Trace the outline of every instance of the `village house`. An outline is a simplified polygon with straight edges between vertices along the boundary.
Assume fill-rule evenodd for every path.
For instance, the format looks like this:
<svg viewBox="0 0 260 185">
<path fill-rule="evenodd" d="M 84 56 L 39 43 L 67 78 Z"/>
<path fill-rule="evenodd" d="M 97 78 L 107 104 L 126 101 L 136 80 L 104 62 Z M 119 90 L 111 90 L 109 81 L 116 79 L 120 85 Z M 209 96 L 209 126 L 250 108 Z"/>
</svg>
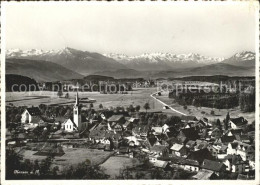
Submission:
<svg viewBox="0 0 260 185">
<path fill-rule="evenodd" d="M 245 161 L 249 159 L 251 155 L 253 155 L 255 151 L 254 147 L 248 144 L 237 141 L 232 142 L 234 143 L 229 143 L 228 145 L 227 154 L 235 154 L 240 155 L 243 160 Z"/>
<path fill-rule="evenodd" d="M 231 129 L 227 131 L 226 135 L 229 136 L 241 135 L 243 130 L 241 129 Z"/>
<path fill-rule="evenodd" d="M 199 171 L 200 166 L 198 161 L 189 159 L 186 159 L 182 161 L 182 165 L 184 166 L 184 170 L 191 171 L 197 171 L 195 172 Z"/>
<path fill-rule="evenodd" d="M 38 126 L 39 123 L 43 123 L 44 122 L 41 117 L 41 113 L 39 108 L 37 107 L 33 107 L 25 109 L 23 113 L 21 115 L 21 123 L 23 124 L 27 124 L 34 127 Z"/>
<path fill-rule="evenodd" d="M 165 170 L 166 170 L 170 169 L 169 162 L 168 161 L 156 160 L 153 165 L 155 166 L 153 167 L 161 168 Z"/>
<path fill-rule="evenodd" d="M 154 146 L 150 148 L 150 152 L 153 154 L 155 154 L 159 157 L 167 157 L 169 156 L 169 152 L 166 146 L 158 145 L 154 145 Z"/>
<path fill-rule="evenodd" d="M 186 144 L 187 145 L 185 145 L 187 149 L 192 150 L 194 150 L 194 148 L 196 145 L 196 141 L 189 140 Z"/>
<path fill-rule="evenodd" d="M 139 125 L 141 126 L 134 127 L 132 130 L 132 135 L 135 136 L 145 138 L 147 137 L 149 130 L 150 132 L 149 126 L 145 125 Z"/>
<path fill-rule="evenodd" d="M 138 124 L 139 120 L 138 118 L 128 117 L 130 118 L 125 118 L 126 120 L 124 124 L 123 125 L 123 129 L 126 130 L 132 130 L 134 126 Z"/>
<path fill-rule="evenodd" d="M 190 151 L 188 155 L 187 154 L 187 159 L 191 159 L 196 160 L 201 164 L 205 159 L 212 160 L 214 160 L 214 158 L 207 148 L 205 148 L 200 150 L 194 151 Z"/>
<path fill-rule="evenodd" d="M 176 137 L 179 138 L 182 142 L 182 143 L 186 144 L 186 142 L 190 141 L 188 140 L 192 140 L 194 141 L 199 138 L 198 132 L 193 128 L 187 128 L 185 129 L 181 129 L 181 130 L 178 136 Z"/>
<path fill-rule="evenodd" d="M 111 127 L 112 127 L 117 124 L 123 125 L 125 123 L 125 119 L 123 115 L 113 115 L 107 120 Z"/>
<path fill-rule="evenodd" d="M 207 180 L 216 179 L 217 177 L 213 171 L 204 169 L 200 169 L 202 170 L 199 170 L 197 174 L 192 177 L 193 179 L 202 180 Z"/>
<path fill-rule="evenodd" d="M 226 170 L 234 173 L 241 173 L 245 172 L 247 164 L 245 161 L 243 161 L 241 157 L 239 156 L 241 155 L 227 155 L 223 161 L 223 162 L 226 166 Z"/>
<path fill-rule="evenodd" d="M 180 157 L 181 156 L 186 156 L 187 154 L 187 149 L 184 145 L 176 143 L 174 144 L 173 145 L 170 149 L 172 151 L 172 155 L 173 154 Z"/>
<path fill-rule="evenodd" d="M 158 127 L 152 127 L 151 130 L 152 134 L 155 135 L 161 135 L 163 133 L 163 129 L 164 128 L 160 127 L 156 126 Z"/>
<path fill-rule="evenodd" d="M 238 117 L 240 118 L 232 118 L 229 120 L 229 124 L 232 129 L 241 129 L 245 128 L 247 124 L 247 120 L 242 117 Z"/>
<path fill-rule="evenodd" d="M 194 116 L 181 116 L 181 120 L 183 123 L 190 122 L 195 122 L 199 120 Z"/>
<path fill-rule="evenodd" d="M 220 175 L 220 172 L 224 172 L 226 170 L 226 166 L 221 162 L 214 161 L 206 159 L 205 159 L 202 164 L 201 167 L 203 169 L 209 170 L 213 172 L 218 176 Z"/>
</svg>

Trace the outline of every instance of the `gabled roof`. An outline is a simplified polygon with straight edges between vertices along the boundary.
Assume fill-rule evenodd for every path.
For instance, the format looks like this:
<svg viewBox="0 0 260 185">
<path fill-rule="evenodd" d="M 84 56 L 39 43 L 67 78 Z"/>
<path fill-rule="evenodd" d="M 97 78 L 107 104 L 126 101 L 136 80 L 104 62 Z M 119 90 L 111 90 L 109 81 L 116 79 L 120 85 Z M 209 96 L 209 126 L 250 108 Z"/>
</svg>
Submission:
<svg viewBox="0 0 260 185">
<path fill-rule="evenodd" d="M 196 160 L 188 159 L 186 159 L 182 161 L 182 164 L 186 165 L 195 166 L 199 166 L 199 162 Z"/>
<path fill-rule="evenodd" d="M 224 159 L 228 160 L 230 163 L 234 165 L 235 164 L 240 164 L 242 162 L 243 164 L 243 161 L 240 155 L 229 155 L 231 154 L 227 155 Z"/>
<path fill-rule="evenodd" d="M 121 115 L 115 115 L 111 116 L 108 120 L 110 122 L 116 122 L 123 118 L 125 116 Z"/>
<path fill-rule="evenodd" d="M 190 151 L 190 154 L 186 157 L 189 159 L 197 160 L 200 163 L 204 161 L 202 160 L 209 159 L 214 159 L 214 158 L 211 154 L 207 148 L 205 148 L 200 150 L 194 151 Z"/>
<path fill-rule="evenodd" d="M 242 117 L 238 117 L 240 118 L 231 118 L 230 121 L 231 121 L 237 126 L 241 126 L 247 124 L 247 121 Z"/>
<path fill-rule="evenodd" d="M 154 164 L 155 167 L 164 168 L 167 166 L 168 162 L 167 161 L 157 160 Z"/>
<path fill-rule="evenodd" d="M 37 107 L 33 107 L 25 109 L 28 111 L 31 116 L 37 116 L 41 115 L 41 112 L 39 108 Z"/>
<path fill-rule="evenodd" d="M 185 137 L 191 139 L 191 140 L 195 140 L 199 138 L 198 132 L 193 128 L 188 128 L 184 129 L 181 129 L 181 131 Z"/>
<path fill-rule="evenodd" d="M 235 139 L 242 142 L 249 141 L 250 141 L 249 136 L 247 135 L 235 135 Z"/>
<path fill-rule="evenodd" d="M 43 122 L 43 120 L 40 116 L 36 115 L 37 116 L 32 116 L 31 123 L 36 123 Z"/>
<path fill-rule="evenodd" d="M 214 175 L 214 172 L 208 170 L 202 169 L 201 169 L 197 174 L 193 176 L 194 179 L 203 180 L 209 180 L 211 177 L 212 176 Z"/>
<path fill-rule="evenodd" d="M 150 151 L 153 152 L 160 152 L 166 149 L 166 147 L 162 145 L 155 145 L 151 147 Z"/>
<path fill-rule="evenodd" d="M 153 145 L 157 142 L 157 138 L 155 137 L 148 137 L 147 139 L 151 146 L 155 146 Z"/>
<path fill-rule="evenodd" d="M 152 127 L 151 130 L 153 130 L 157 133 L 162 133 L 163 130 L 162 127 Z"/>
<path fill-rule="evenodd" d="M 207 169 L 213 171 L 220 172 L 225 165 L 221 162 L 214 161 L 206 159 L 203 161 L 201 168 L 202 167 L 203 169 Z"/>
<path fill-rule="evenodd" d="M 186 146 L 190 148 L 191 147 L 195 146 L 196 145 L 196 141 L 190 140 L 186 143 Z"/>
<path fill-rule="evenodd" d="M 229 131 L 233 134 L 231 135 L 241 134 L 242 133 L 242 129 L 233 129 Z"/>
<path fill-rule="evenodd" d="M 185 115 L 181 116 L 181 120 L 186 121 L 198 121 L 198 119 L 194 116 L 183 116 Z"/>
<path fill-rule="evenodd" d="M 180 144 L 175 143 L 174 145 L 173 143 L 173 145 L 170 149 L 174 151 L 179 151 L 185 146 Z"/>
<path fill-rule="evenodd" d="M 221 142 L 224 143 L 230 143 L 234 141 L 236 139 L 234 138 L 236 137 L 232 136 L 223 135 L 221 138 Z"/>
</svg>

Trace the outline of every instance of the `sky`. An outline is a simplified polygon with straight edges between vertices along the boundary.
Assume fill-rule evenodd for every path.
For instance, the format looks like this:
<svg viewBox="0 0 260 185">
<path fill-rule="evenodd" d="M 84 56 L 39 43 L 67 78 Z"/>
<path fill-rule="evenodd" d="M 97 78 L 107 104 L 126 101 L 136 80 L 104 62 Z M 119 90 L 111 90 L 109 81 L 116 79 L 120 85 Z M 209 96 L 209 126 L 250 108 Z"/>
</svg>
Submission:
<svg viewBox="0 0 260 185">
<path fill-rule="evenodd" d="M 195 3 L 191 4 L 171 3 L 118 3 L 104 2 L 100 3 L 80 2 L 71 3 L 67 2 L 58 2 L 57 4 L 44 2 L 24 3 L 25 4 L 18 3 L 14 4 L 8 3 L 5 7 L 5 21 L 6 49 L 34 49 L 53 50 L 69 47 L 85 51 L 103 53 L 118 53 L 130 55 L 138 55 L 143 53 L 164 52 L 179 54 L 186 53 L 197 53 L 214 57 L 229 57 L 237 52 L 246 51 L 255 51 L 255 11 L 257 10 L 248 3 L 233 3 L 219 4 L 207 3 L 201 4 Z"/>
</svg>

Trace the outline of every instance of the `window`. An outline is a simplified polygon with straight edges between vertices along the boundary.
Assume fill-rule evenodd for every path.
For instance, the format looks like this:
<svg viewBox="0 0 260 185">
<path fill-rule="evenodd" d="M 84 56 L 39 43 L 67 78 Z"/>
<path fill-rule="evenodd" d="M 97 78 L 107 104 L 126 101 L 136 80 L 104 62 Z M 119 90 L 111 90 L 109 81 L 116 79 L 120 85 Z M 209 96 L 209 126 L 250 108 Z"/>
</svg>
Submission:
<svg viewBox="0 0 260 185">
<path fill-rule="evenodd" d="M 77 110 L 75 110 L 74 113 L 77 114 Z"/>
</svg>

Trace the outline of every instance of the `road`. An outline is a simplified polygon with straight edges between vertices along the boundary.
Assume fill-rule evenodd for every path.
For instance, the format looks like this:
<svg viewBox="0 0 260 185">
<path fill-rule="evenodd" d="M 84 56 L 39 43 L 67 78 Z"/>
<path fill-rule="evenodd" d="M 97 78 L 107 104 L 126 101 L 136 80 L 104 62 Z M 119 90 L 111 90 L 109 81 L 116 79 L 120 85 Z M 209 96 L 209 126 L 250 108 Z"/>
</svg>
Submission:
<svg viewBox="0 0 260 185">
<path fill-rule="evenodd" d="M 186 114 L 177 110 L 173 108 L 167 104 L 163 102 L 155 97 L 153 96 L 156 94 L 160 92 L 159 90 L 158 92 L 152 93 L 150 96 L 157 101 L 165 106 L 167 106 L 173 111 L 182 115 L 187 116 Z"/>
</svg>

